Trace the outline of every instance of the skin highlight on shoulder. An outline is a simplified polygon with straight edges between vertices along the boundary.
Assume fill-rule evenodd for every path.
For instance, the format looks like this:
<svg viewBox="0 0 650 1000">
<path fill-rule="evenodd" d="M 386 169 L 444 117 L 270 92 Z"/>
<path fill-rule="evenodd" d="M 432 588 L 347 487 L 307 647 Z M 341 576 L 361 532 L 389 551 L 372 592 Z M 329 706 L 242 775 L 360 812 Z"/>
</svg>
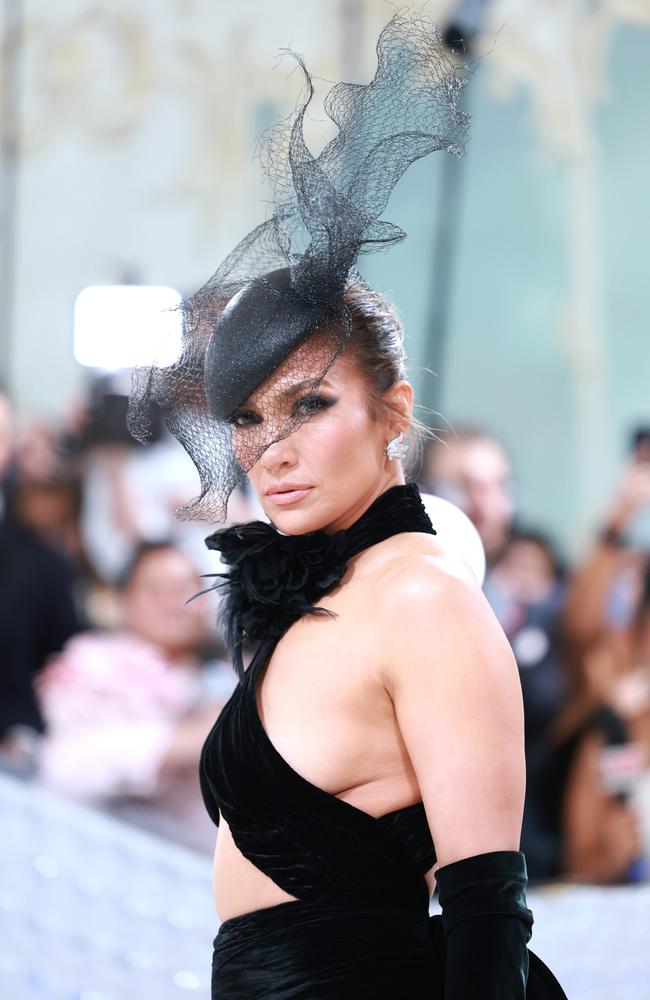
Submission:
<svg viewBox="0 0 650 1000">
<path fill-rule="evenodd" d="M 486 650 L 486 658 L 500 661 L 507 672 L 512 668 L 512 653 L 505 635 L 478 582 L 464 562 L 442 555 L 438 557 L 414 553 L 393 560 L 385 566 L 374 595 L 374 613 L 378 621 L 389 621 L 391 626 L 381 647 L 383 663 L 382 675 L 387 689 L 392 690 L 395 684 L 404 680 L 411 661 L 423 657 L 428 660 L 434 650 L 456 652 L 455 660 L 460 665 L 466 647 L 471 647 L 471 656 L 476 656 L 476 647 L 481 646 Z"/>
<path fill-rule="evenodd" d="M 375 606 L 384 599 L 392 604 L 405 588 L 409 594 L 434 597 L 448 581 L 459 580 L 474 590 L 481 591 L 480 585 L 469 565 L 461 555 L 451 553 L 440 545 L 434 536 L 415 534 L 395 535 L 367 551 L 367 559 L 354 566 L 354 579 L 367 581 L 373 591 L 373 602 Z"/>
</svg>

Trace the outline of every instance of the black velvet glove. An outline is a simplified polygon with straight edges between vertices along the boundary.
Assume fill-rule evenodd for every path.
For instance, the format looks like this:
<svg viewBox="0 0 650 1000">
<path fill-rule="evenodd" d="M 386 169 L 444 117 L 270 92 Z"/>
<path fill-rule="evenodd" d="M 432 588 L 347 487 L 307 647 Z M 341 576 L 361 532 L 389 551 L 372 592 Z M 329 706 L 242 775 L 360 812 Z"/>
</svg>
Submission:
<svg viewBox="0 0 650 1000">
<path fill-rule="evenodd" d="M 519 851 L 495 851 L 466 858 L 439 868 L 436 872 L 444 935 L 445 973 L 444 999 L 450 1000 L 526 1000 L 529 967 L 527 944 L 532 934 L 533 915 L 526 905 L 527 868 L 524 854 Z"/>
</svg>

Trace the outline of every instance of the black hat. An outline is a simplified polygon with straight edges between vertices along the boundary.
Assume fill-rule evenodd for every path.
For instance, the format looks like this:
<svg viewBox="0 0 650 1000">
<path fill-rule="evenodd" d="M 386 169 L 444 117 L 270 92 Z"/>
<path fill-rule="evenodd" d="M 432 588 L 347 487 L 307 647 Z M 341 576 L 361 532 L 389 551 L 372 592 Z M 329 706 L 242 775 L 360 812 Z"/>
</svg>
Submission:
<svg viewBox="0 0 650 1000">
<path fill-rule="evenodd" d="M 350 322 L 344 294 L 349 282 L 361 280 L 355 266 L 359 254 L 383 249 L 406 237 L 400 227 L 380 219 L 395 184 L 411 162 L 437 149 L 461 155 L 469 117 L 458 107 L 464 80 L 447 53 L 437 29 L 422 16 L 397 13 L 384 28 L 377 43 L 377 72 L 368 85 L 335 84 L 325 99 L 324 109 L 339 131 L 317 156 L 308 151 L 303 134 L 304 117 L 313 95 L 312 81 L 300 58 L 308 92 L 294 114 L 264 135 L 260 157 L 274 194 L 271 216 L 239 243 L 205 285 L 183 303 L 183 338 L 180 356 L 173 365 L 135 370 L 128 426 L 140 441 L 147 437 L 146 413 L 152 399 L 161 406 L 168 426 L 190 454 L 201 476 L 201 495 L 178 514 L 218 522 L 225 518 L 229 493 L 272 443 L 292 433 L 307 416 L 273 397 L 273 374 L 281 368 L 296 380 L 316 386 L 348 343 Z M 267 387 L 264 411 L 270 419 L 238 414 L 252 394 Z M 237 445 L 245 433 L 246 449 Z"/>
<path fill-rule="evenodd" d="M 204 371 L 206 396 L 211 415 L 218 420 L 226 420 L 285 359 L 324 320 L 324 305 L 318 302 L 310 302 L 300 298 L 292 287 L 289 268 L 285 267 L 271 272 L 250 282 L 228 303 L 216 325 L 206 350 Z M 252 365 L 250 337 L 254 330 L 255 357 Z"/>
</svg>

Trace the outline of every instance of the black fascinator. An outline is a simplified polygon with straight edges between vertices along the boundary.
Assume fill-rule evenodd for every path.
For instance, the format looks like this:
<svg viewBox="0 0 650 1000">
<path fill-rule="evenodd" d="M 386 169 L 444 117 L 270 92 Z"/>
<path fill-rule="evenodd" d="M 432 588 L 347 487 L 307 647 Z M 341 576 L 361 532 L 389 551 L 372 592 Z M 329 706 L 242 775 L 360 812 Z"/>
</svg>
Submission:
<svg viewBox="0 0 650 1000">
<path fill-rule="evenodd" d="M 351 330 L 344 294 L 349 281 L 362 281 L 355 267 L 359 253 L 384 249 L 407 235 L 395 224 L 380 220 L 394 185 L 413 161 L 437 149 L 461 155 L 468 119 L 458 106 L 464 81 L 451 61 L 435 27 L 420 16 L 396 14 L 384 29 L 377 42 L 377 72 L 368 85 L 335 84 L 326 96 L 324 109 L 338 131 L 317 156 L 305 144 L 303 124 L 313 93 L 310 75 L 299 57 L 307 92 L 292 116 L 268 132 L 261 142 L 261 161 L 273 193 L 270 216 L 237 245 L 206 284 L 182 303 L 183 332 L 181 353 L 174 364 L 135 370 L 128 425 L 135 438 L 147 440 L 147 414 L 152 400 L 160 406 L 169 429 L 185 447 L 201 475 L 201 496 L 179 511 L 179 516 L 224 521 L 230 493 L 271 444 L 291 434 L 310 414 L 297 397 L 307 389 L 313 392 L 345 347 Z M 245 409 L 252 399 L 261 405 Z"/>
</svg>

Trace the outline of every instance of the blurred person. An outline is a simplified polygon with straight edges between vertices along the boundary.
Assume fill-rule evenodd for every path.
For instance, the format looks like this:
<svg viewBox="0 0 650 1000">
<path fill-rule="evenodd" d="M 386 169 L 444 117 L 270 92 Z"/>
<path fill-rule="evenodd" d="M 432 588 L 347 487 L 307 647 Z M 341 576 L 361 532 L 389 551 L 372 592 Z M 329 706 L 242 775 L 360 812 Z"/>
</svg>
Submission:
<svg viewBox="0 0 650 1000">
<path fill-rule="evenodd" d="M 510 642 L 517 662 L 523 695 L 525 725 L 526 793 L 522 833 L 522 849 L 526 855 L 530 879 L 541 881 L 558 876 L 561 867 L 562 835 L 558 825 L 548 821 L 547 759 L 553 752 L 547 735 L 565 706 L 569 691 L 568 671 L 560 625 L 566 586 L 564 568 L 550 539 L 542 532 L 517 528 L 512 530 L 509 543 L 486 583 L 486 596 L 495 611 Z M 558 802 L 564 791 L 559 786 L 553 791 Z"/>
<path fill-rule="evenodd" d="M 45 543 L 27 526 L 18 523 L 12 515 L 9 502 L 10 487 L 9 470 L 15 467 L 15 430 L 11 404 L 7 392 L 0 387 L 0 766 L 27 771 L 33 766 L 35 749 L 44 725 L 34 690 L 34 680 L 50 654 L 59 650 L 80 627 L 73 599 L 71 570 L 66 558 Z"/>
<path fill-rule="evenodd" d="M 558 875 L 562 843 L 560 828 L 547 820 L 548 800 L 545 777 L 548 753 L 547 732 L 563 709 L 568 692 L 561 631 L 561 615 L 567 592 L 563 569 L 550 541 L 542 532 L 516 528 L 511 462 L 502 441 L 481 427 L 461 426 L 449 441 L 432 440 L 424 451 L 420 480 L 435 493 L 453 500 L 467 513 L 482 537 L 488 568 L 483 590 L 510 642 L 516 659 L 522 688 L 525 726 L 526 792 L 521 842 L 531 879 L 538 881 Z M 553 792 L 561 798 L 562 790 L 558 785 Z"/>
<path fill-rule="evenodd" d="M 629 623 L 621 628 L 606 632 L 588 652 L 586 669 L 592 685 L 606 702 L 627 719 L 636 738 L 650 746 L 650 734 L 648 730 L 650 706 L 650 558 L 646 556 L 642 579 L 642 585 L 637 607 Z"/>
<path fill-rule="evenodd" d="M 637 748 L 633 746 L 629 727 L 623 715 L 605 699 L 602 686 L 598 681 L 593 659 L 594 649 L 577 668 L 572 696 L 549 735 L 550 748 L 539 784 L 543 816 L 549 836 L 555 835 L 562 843 L 556 874 L 565 879 L 603 884 L 636 882 L 647 877 L 641 822 L 638 809 L 629 799 L 630 773 L 624 776 L 623 784 L 617 780 L 616 769 L 621 763 L 628 772 L 631 763 L 637 778 L 644 765 Z"/>
<path fill-rule="evenodd" d="M 83 560 L 79 526 L 81 485 L 74 459 L 62 448 L 62 431 L 37 420 L 29 420 L 19 428 L 16 447 L 13 485 L 10 498 L 11 511 L 15 519 L 32 530 L 47 543 L 65 554 L 72 564 L 81 567 Z"/>
<path fill-rule="evenodd" d="M 562 661 L 561 613 L 564 607 L 566 588 L 565 570 L 550 539 L 541 531 L 516 528 L 512 533 L 507 547 L 485 585 L 486 596 L 498 617 L 510 642 L 518 664 L 523 691 L 526 720 L 526 738 L 531 744 L 540 739 L 563 705 L 568 690 L 566 668 Z"/>
<path fill-rule="evenodd" d="M 611 708 L 623 722 L 629 739 L 618 741 L 628 751 L 620 753 L 621 763 L 625 770 L 622 776 L 627 796 L 636 809 L 644 842 L 643 851 L 647 867 L 650 863 L 650 558 L 646 557 L 640 597 L 633 618 L 625 627 L 609 631 L 585 654 L 585 672 L 590 688 L 602 702 Z"/>
<path fill-rule="evenodd" d="M 19 474 L 12 489 L 9 506 L 15 521 L 29 529 L 50 546 L 64 554 L 72 566 L 82 575 L 86 573 L 86 567 L 79 525 L 81 483 L 74 477 L 60 477 L 42 480 L 33 479 L 25 480 Z"/>
<path fill-rule="evenodd" d="M 25 528 L 33 535 L 64 556 L 71 571 L 74 601 L 81 623 L 85 626 L 88 621 L 88 591 L 93 575 L 84 551 L 80 528 L 80 517 L 82 485 L 76 457 L 66 451 L 63 429 L 57 425 L 49 426 L 37 420 L 26 420 L 17 430 L 10 480 L 6 492 L 6 512 L 12 522 Z"/>
<path fill-rule="evenodd" d="M 106 808 L 194 847 L 209 850 L 212 844 L 201 803 L 196 771 L 201 747 L 215 714 L 230 694 L 235 680 L 230 666 L 221 659 L 208 668 L 202 662 L 214 642 L 202 609 L 195 602 L 185 603 L 200 589 L 200 579 L 188 557 L 175 546 L 166 542 L 140 545 L 121 585 L 122 627 L 116 634 L 89 632 L 75 637 L 48 665 L 38 680 L 37 690 L 47 729 L 39 755 L 41 781 L 62 793 Z"/>
<path fill-rule="evenodd" d="M 572 581 L 574 603 L 582 587 L 586 600 L 584 609 L 574 605 L 570 610 L 577 628 L 563 630 L 569 685 L 565 706 L 546 733 L 546 750 L 537 767 L 536 792 L 537 818 L 549 841 L 561 843 L 555 875 L 587 881 L 623 883 L 647 877 L 648 852 L 642 840 L 648 828 L 647 751 L 643 734 L 648 703 L 648 675 L 646 670 L 645 627 L 648 600 L 647 589 L 639 586 L 641 565 L 648 559 L 637 551 L 632 562 L 610 557 L 614 553 L 621 555 L 622 549 L 605 538 L 602 551 L 594 553 L 590 562 L 596 575 L 590 586 L 581 567 L 578 591 Z M 624 625 L 616 625 L 623 603 L 619 602 L 616 614 L 607 614 L 607 591 L 621 569 L 634 577 L 626 582 Z M 614 511 L 632 513 L 629 500 L 638 494 L 639 478 L 634 469 L 625 473 Z M 634 600 L 640 607 L 630 621 Z"/>
<path fill-rule="evenodd" d="M 556 878 L 606 883 L 632 880 L 641 850 L 639 819 L 631 807 L 606 788 L 601 765 L 614 748 L 628 747 L 629 736 L 625 721 L 604 694 L 587 681 L 585 662 L 575 665 L 575 651 L 568 646 L 562 627 L 567 581 L 564 567 L 549 539 L 541 532 L 514 528 L 508 546 L 490 576 L 485 592 L 504 627 L 517 659 L 524 701 L 526 764 L 527 776 L 522 841 L 531 880 L 540 881 Z"/>
<path fill-rule="evenodd" d="M 68 417 L 69 430 L 67 448 L 78 456 L 83 472 L 80 527 L 85 552 L 99 582 L 112 585 L 120 578 L 140 543 L 167 537 L 180 546 L 199 569 L 209 570 L 210 566 L 204 542 L 205 530 L 193 521 L 176 517 L 176 512 L 186 504 L 196 487 L 196 472 L 186 453 L 166 429 L 157 406 L 149 406 L 146 414 L 148 447 L 143 447 L 131 437 L 127 429 L 128 392 L 132 371 L 123 369 L 93 381 L 88 388 L 85 407 L 79 401 Z M 259 508 L 243 487 L 238 490 L 232 513 L 232 520 L 244 520 L 259 513 Z"/>
<path fill-rule="evenodd" d="M 206 284 L 184 304 L 184 356 L 173 366 L 145 371 L 134 387 L 133 416 L 154 397 L 166 408 L 200 472 L 202 491 L 190 510 L 223 522 L 234 485 L 246 470 L 270 523 L 258 521 L 217 529 L 206 541 L 230 568 L 222 581 L 226 634 L 239 682 L 207 738 L 199 769 L 206 806 L 219 829 L 214 861 L 215 904 L 222 920 L 213 953 L 213 998 L 320 997 L 561 998 L 565 995 L 548 969 L 527 947 L 533 918 L 525 903 L 526 865 L 519 847 L 524 785 L 522 698 L 512 652 L 471 568 L 446 559 L 415 483 L 405 481 L 406 434 L 414 432 L 412 387 L 406 378 L 403 330 L 394 310 L 358 276 L 356 253 L 402 237 L 398 227 L 379 220 L 392 186 L 412 161 L 437 147 L 455 151 L 465 118 L 458 110 L 459 83 L 436 32 L 422 16 L 395 15 L 380 37 L 378 74 L 368 87 L 335 85 L 324 104 L 341 130 L 316 160 L 307 154 L 301 129 L 306 103 L 297 110 L 289 140 L 272 144 L 279 161 L 277 214 L 247 235 Z M 428 917 L 434 878 L 443 914 Z M 244 639 L 256 646 L 247 667 L 240 653 Z M 311 238 L 301 255 L 294 238 L 306 231 Z"/>
<path fill-rule="evenodd" d="M 576 650 L 591 648 L 605 633 L 628 624 L 633 616 L 640 592 L 646 556 L 650 549 L 650 433 L 641 429 L 633 434 L 631 453 L 624 466 L 611 501 L 601 520 L 601 526 L 585 559 L 574 571 L 568 592 L 563 625 L 568 638 Z"/>
<path fill-rule="evenodd" d="M 479 532 L 485 549 L 488 569 L 496 563 L 506 547 L 514 519 L 515 509 L 511 463 L 504 445 L 495 435 L 480 427 L 460 426 L 448 442 L 437 439 L 428 442 L 424 451 L 420 476 L 423 489 L 453 501 L 469 516 Z"/>
<path fill-rule="evenodd" d="M 16 465 L 18 477 L 24 482 L 44 482 L 56 480 L 60 474 L 62 457 L 58 445 L 58 436 L 52 426 L 40 420 L 31 419 L 25 422 L 18 430 L 16 453 Z"/>
<path fill-rule="evenodd" d="M 205 528 L 190 521 L 180 521 L 175 515 L 176 510 L 185 504 L 196 488 L 196 474 L 186 454 L 169 435 L 162 435 L 160 439 L 146 448 L 115 443 L 105 443 L 89 446 L 85 453 L 81 518 L 81 531 L 88 558 L 100 578 L 110 583 L 118 580 L 139 544 L 163 536 L 170 536 L 202 570 L 211 568 L 204 544 Z M 232 520 L 245 520 L 257 514 L 260 509 L 241 488 L 232 509 Z"/>
<path fill-rule="evenodd" d="M 638 759 L 630 749 L 632 744 L 645 742 L 638 728 L 645 726 L 645 673 L 643 665 L 644 575 L 650 544 L 647 526 L 650 509 L 650 434 L 642 427 L 632 435 L 630 454 L 588 555 L 570 577 L 562 625 L 573 668 L 573 693 L 555 728 L 555 753 L 548 770 L 548 813 L 556 827 L 562 829 L 566 847 L 564 869 L 580 876 L 603 881 L 623 881 L 636 878 L 639 856 L 644 853 L 643 838 L 648 839 L 647 770 L 638 781 L 638 802 L 635 808 L 629 795 L 613 795 L 603 779 L 603 760 L 616 759 L 612 754 L 621 752 L 623 760 Z M 559 786 L 566 787 L 561 816 L 552 807 Z M 638 669 L 630 667 L 630 660 L 639 658 Z"/>
</svg>

